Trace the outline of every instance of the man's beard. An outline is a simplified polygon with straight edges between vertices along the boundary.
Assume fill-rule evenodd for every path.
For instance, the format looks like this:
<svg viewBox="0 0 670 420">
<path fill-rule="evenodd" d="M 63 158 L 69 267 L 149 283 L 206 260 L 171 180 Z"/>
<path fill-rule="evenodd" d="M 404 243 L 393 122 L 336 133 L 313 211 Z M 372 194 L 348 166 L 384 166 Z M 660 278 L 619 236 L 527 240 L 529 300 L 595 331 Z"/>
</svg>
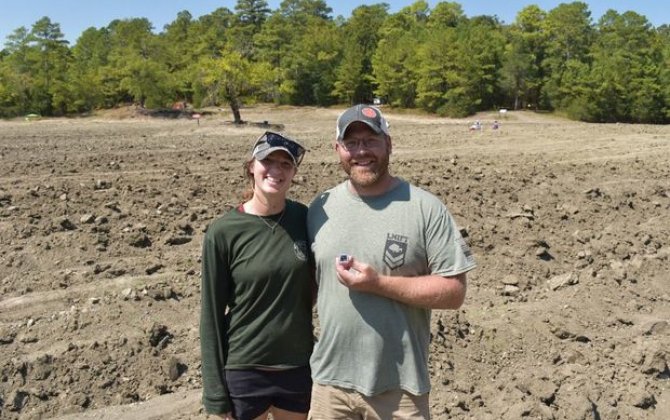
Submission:
<svg viewBox="0 0 670 420">
<path fill-rule="evenodd" d="M 388 172 L 389 158 L 388 153 L 380 157 L 375 156 L 376 160 L 374 164 L 371 167 L 363 169 L 347 162 L 341 162 L 341 165 L 345 172 L 348 174 L 353 185 L 363 187 L 365 188 L 373 186 L 380 181 L 381 178 Z"/>
</svg>

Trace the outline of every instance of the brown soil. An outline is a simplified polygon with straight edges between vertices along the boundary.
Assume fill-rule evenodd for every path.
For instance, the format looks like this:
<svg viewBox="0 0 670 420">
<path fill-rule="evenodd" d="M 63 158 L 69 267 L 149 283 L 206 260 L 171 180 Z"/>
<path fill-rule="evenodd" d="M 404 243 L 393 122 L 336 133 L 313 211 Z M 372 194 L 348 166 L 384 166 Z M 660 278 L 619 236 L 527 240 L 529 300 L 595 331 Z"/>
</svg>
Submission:
<svg viewBox="0 0 670 420">
<path fill-rule="evenodd" d="M 388 112 L 394 143 L 392 172 L 440 196 L 464 229 L 480 266 L 470 274 L 467 301 L 460 311 L 434 311 L 431 349 L 432 411 L 435 419 L 670 419 L 670 262 L 670 126 L 581 124 L 526 112 L 509 112 L 498 131 L 490 129 L 496 114 L 480 114 L 483 132 L 468 132 L 469 121 Z M 205 115 L 201 120 L 159 119 L 121 113 L 78 119 L 0 122 L 0 419 L 113 419 L 126 418 L 204 419 L 201 409 L 198 336 L 200 244 L 206 225 L 240 200 L 244 184 L 240 169 L 253 139 L 264 130 L 257 125 L 233 126 L 225 110 Z M 292 189 L 292 196 L 305 202 L 344 178 L 331 146 L 338 109 L 260 107 L 243 109 L 243 119 L 282 127 L 310 148 Z"/>
</svg>

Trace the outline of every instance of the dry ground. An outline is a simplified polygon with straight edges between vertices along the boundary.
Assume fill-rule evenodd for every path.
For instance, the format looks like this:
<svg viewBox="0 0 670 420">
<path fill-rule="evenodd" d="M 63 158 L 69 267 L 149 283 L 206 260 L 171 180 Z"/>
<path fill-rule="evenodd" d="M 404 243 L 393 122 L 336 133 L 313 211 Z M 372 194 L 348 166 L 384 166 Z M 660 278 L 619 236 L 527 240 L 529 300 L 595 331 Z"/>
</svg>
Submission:
<svg viewBox="0 0 670 420">
<path fill-rule="evenodd" d="M 670 419 L 670 245 L 670 126 L 580 124 L 526 112 L 510 112 L 498 131 L 490 129 L 495 113 L 476 116 L 485 124 L 482 132 L 468 132 L 469 121 L 388 112 L 394 140 L 393 172 L 441 197 L 466 233 L 479 265 L 470 275 L 467 301 L 460 311 L 434 311 L 431 344 L 432 412 L 435 419 Z M 249 152 L 250 142 L 264 130 L 256 125 L 233 127 L 226 113 L 207 115 L 200 121 L 155 119 L 119 113 L 114 117 L 0 122 L 0 419 L 118 419 L 123 418 L 204 419 L 201 409 L 198 334 L 200 242 L 207 224 L 240 200 L 242 188 L 241 163 Z M 290 194 L 304 202 L 344 178 L 331 145 L 338 109 L 259 107 L 242 110 L 245 120 L 278 124 L 310 149 Z"/>
</svg>

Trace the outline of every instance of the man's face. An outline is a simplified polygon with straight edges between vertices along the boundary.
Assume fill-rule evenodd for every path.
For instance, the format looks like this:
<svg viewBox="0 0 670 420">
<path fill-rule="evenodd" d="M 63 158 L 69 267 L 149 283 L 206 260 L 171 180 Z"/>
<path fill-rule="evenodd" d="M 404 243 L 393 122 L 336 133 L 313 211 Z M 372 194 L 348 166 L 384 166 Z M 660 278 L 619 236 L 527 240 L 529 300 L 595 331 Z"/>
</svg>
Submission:
<svg viewBox="0 0 670 420">
<path fill-rule="evenodd" d="M 366 123 L 354 122 L 347 128 L 344 138 L 335 145 L 337 151 L 340 158 L 341 165 L 354 185 L 366 188 L 374 187 L 388 174 L 389 156 L 391 152 L 391 140 L 383 134 L 376 134 Z"/>
</svg>

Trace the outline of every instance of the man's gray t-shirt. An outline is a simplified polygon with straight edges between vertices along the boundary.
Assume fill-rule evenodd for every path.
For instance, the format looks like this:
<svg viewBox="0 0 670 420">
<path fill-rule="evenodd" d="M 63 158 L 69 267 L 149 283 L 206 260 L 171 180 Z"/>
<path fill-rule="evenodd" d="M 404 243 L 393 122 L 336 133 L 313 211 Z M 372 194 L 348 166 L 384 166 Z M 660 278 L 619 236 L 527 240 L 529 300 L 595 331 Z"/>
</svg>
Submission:
<svg viewBox="0 0 670 420">
<path fill-rule="evenodd" d="M 432 194 L 403 181 L 382 196 L 360 197 L 349 192 L 347 181 L 319 195 L 311 204 L 308 213 L 308 233 L 316 264 L 316 275 L 319 285 L 317 305 L 321 333 L 310 361 L 314 382 L 325 385 L 332 385 L 355 390 L 369 396 L 400 388 L 418 396 L 431 390 L 427 365 L 430 333 L 430 310 L 407 305 L 381 296 L 350 290 L 338 281 L 335 268 L 336 257 L 343 252 L 375 268 L 380 274 L 412 277 L 426 275 L 454 276 L 468 271 L 475 267 L 474 259 L 444 204 Z"/>
</svg>

